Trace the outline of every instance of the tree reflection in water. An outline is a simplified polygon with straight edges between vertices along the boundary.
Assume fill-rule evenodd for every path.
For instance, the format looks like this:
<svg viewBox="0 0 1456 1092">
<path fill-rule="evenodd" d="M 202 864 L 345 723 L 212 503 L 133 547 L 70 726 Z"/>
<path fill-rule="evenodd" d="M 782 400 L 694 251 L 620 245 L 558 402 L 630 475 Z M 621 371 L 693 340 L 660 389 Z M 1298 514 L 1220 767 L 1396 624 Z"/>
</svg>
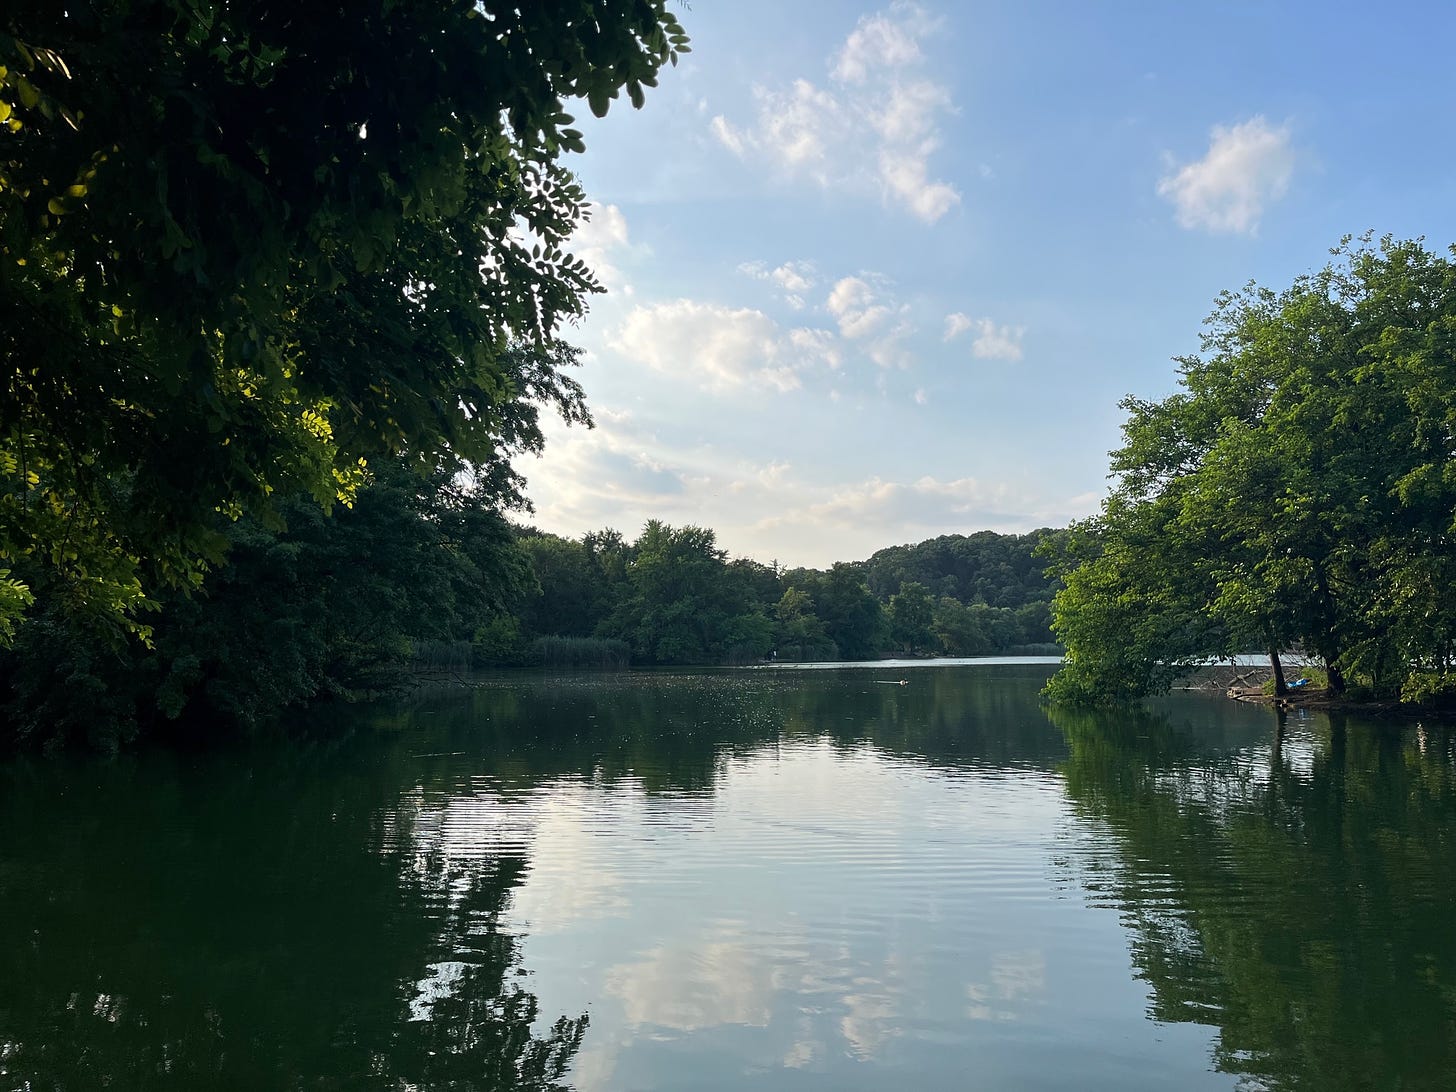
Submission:
<svg viewBox="0 0 1456 1092">
<path fill-rule="evenodd" d="M 393 836 L 387 825 L 408 820 L 377 810 L 380 799 L 399 799 L 406 772 L 399 754 L 369 770 L 344 764 L 331 745 L 270 753 L 243 778 L 230 764 L 159 756 L 62 770 L 59 763 L 5 767 L 0 794 L 0 1072 L 5 1087 L 40 1089 L 357 1088 L 558 1089 L 586 1030 L 586 1015 L 540 1028 L 537 999 L 521 986 L 520 940 L 499 928 L 502 911 L 528 865 L 520 847 L 461 861 Z M 32 816 L 66 817 L 42 830 L 25 826 Z"/>
<path fill-rule="evenodd" d="M 1152 991 L 1151 1018 L 1217 1026 L 1216 1065 L 1259 1086 L 1283 1089 L 1451 1088 L 1456 1081 L 1456 936 L 1451 926 L 1456 858 L 1456 752 L 1450 733 L 1393 728 L 1320 715 L 1292 729 L 1269 718 L 1269 746 L 1232 751 L 1200 748 L 1200 731 L 1151 713 L 1106 715 L 1055 710 L 1051 716 L 1069 741 L 1066 783 L 1075 806 L 1108 835 L 1086 866 L 1083 883 L 1118 908 L 1134 934 L 1133 959 Z"/>
</svg>

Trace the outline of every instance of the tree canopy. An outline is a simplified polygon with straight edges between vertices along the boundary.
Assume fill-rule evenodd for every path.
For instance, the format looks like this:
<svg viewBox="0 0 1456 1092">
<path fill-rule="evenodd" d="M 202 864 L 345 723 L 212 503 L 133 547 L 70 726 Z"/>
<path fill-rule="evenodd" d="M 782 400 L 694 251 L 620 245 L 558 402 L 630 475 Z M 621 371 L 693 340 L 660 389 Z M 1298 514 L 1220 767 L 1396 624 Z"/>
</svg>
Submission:
<svg viewBox="0 0 1456 1092">
<path fill-rule="evenodd" d="M 1190 662 L 1238 652 L 1300 648 L 1326 661 L 1331 689 L 1343 690 L 1349 677 L 1374 692 L 1418 699 L 1456 688 L 1452 659 L 1456 606 L 1448 594 L 1456 563 L 1456 261 L 1417 242 L 1366 238 L 1337 247 L 1334 262 L 1279 292 L 1253 285 L 1221 296 L 1204 332 L 1203 353 L 1179 359 L 1180 391 L 1159 402 L 1125 399 L 1124 446 L 1111 455 L 1115 483 L 1098 516 L 1073 528 L 1056 567 L 1066 584 L 1055 600 L 1055 631 L 1068 647 L 1068 667 L 1053 683 L 1052 694 L 1081 701 L 1135 697 L 1162 688 Z"/>
<path fill-rule="evenodd" d="M 550 637 L 624 641 L 637 662 L 702 664 L 775 658 L 783 660 L 872 659 L 885 653 L 966 656 L 1013 650 L 1046 651 L 1050 648 L 1049 611 L 1053 588 L 1033 550 L 1049 533 L 1007 537 L 990 532 L 944 538 L 880 551 L 864 562 L 839 562 L 824 570 L 777 568 L 741 558 L 729 560 L 711 529 L 649 522 L 634 542 L 613 531 L 594 532 L 578 540 L 523 530 L 520 541 L 539 583 L 509 610 L 519 620 L 517 648 L 522 651 L 534 641 Z M 968 601 L 931 593 L 931 588 L 969 589 Z M 904 575 L 912 571 L 924 576 L 931 586 Z M 1005 605 L 989 606 L 982 593 Z M 948 558 L 960 574 L 946 572 Z"/>
<path fill-rule="evenodd" d="M 966 605 L 980 602 L 992 607 L 1019 608 L 1036 601 L 1047 601 L 1046 561 L 1036 550 L 1043 541 L 1060 536 L 1063 531 L 1042 529 L 1021 535 L 982 531 L 967 535 L 944 535 L 917 543 L 888 547 L 877 551 L 861 564 L 871 591 L 884 600 L 896 594 L 907 580 L 921 584 L 936 598 L 948 597 Z"/>
<path fill-rule="evenodd" d="M 117 629 L 145 629 L 139 612 L 162 586 L 194 587 L 227 545 L 216 516 L 277 518 L 278 499 L 306 494 L 325 506 L 354 499 L 371 457 L 403 454 L 425 469 L 446 457 L 481 466 L 540 439 L 518 407 L 543 396 L 577 419 L 585 415 L 574 387 L 553 368 L 523 372 L 512 345 L 549 346 L 599 286 L 567 246 L 587 201 L 562 159 L 583 145 L 564 104 L 581 97 L 600 115 L 623 89 L 636 106 L 660 69 L 689 47 L 665 0 L 550 0 L 524 5 L 487 0 L 361 0 L 329 21 L 295 5 L 191 0 L 15 0 L 0 18 L 0 346 L 5 372 L 0 408 L 0 642 L 13 638 L 18 618 L 40 598 Z"/>
</svg>

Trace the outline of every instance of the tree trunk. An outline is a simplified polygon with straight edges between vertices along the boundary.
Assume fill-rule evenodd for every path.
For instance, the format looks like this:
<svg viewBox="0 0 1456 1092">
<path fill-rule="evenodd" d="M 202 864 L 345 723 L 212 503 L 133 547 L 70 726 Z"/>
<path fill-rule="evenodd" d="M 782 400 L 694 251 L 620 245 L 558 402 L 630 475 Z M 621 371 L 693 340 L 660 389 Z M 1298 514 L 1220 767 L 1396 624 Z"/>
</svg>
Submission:
<svg viewBox="0 0 1456 1092">
<path fill-rule="evenodd" d="M 1269 648 L 1269 657 L 1274 680 L 1274 695 L 1278 697 L 1285 696 L 1288 692 L 1286 681 L 1277 647 L 1271 640 Z"/>
<path fill-rule="evenodd" d="M 1318 649 L 1326 663 L 1329 692 L 1336 694 L 1343 694 L 1345 690 L 1345 681 L 1343 675 L 1335 665 L 1339 655 L 1339 641 L 1336 636 L 1336 612 L 1326 573 L 1322 564 L 1314 563 L 1313 567 L 1317 588 L 1324 608 L 1325 616 L 1323 623 L 1323 648 Z"/>
</svg>

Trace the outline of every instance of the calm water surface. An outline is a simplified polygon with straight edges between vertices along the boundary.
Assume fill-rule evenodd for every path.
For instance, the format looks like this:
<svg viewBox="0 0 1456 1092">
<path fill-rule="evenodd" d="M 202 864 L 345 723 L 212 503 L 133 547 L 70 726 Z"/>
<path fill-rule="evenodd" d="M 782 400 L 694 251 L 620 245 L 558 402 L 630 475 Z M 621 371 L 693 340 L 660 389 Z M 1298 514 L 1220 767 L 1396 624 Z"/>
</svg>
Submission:
<svg viewBox="0 0 1456 1092">
<path fill-rule="evenodd" d="M 289 744 L 0 766 L 0 1089 L 1227 1089 L 1445 1089 L 1456 1086 L 1456 754 L 1446 731 L 1310 716 L 1278 726 L 1270 711 L 1184 694 L 1132 718 L 1045 713 L 1035 699 L 1049 666 L 1007 665 L 496 679 L 339 717 Z"/>
</svg>

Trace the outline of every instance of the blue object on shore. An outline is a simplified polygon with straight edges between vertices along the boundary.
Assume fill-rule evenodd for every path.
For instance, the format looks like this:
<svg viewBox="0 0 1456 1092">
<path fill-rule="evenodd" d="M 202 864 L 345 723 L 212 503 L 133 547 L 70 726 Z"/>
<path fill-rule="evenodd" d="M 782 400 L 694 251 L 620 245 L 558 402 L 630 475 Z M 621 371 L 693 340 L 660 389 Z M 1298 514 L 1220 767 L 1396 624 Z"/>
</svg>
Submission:
<svg viewBox="0 0 1456 1092">
<path fill-rule="evenodd" d="M 1309 684 L 1311 680 L 1306 677 L 1302 677 L 1286 685 L 1288 689 L 1297 689 L 1305 686 Z"/>
</svg>

